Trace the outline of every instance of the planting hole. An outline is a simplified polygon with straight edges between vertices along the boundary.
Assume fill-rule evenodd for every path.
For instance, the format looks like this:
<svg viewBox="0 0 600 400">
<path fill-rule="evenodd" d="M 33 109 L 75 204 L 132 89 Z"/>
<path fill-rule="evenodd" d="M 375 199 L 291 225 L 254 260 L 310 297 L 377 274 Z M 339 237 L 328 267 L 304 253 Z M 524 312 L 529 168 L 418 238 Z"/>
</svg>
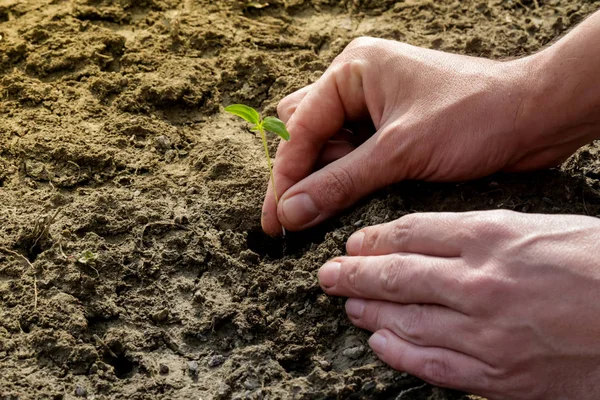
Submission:
<svg viewBox="0 0 600 400">
<path fill-rule="evenodd" d="M 332 228 L 326 224 L 315 228 L 300 232 L 287 232 L 285 242 L 285 244 L 282 238 L 273 238 L 265 234 L 261 227 L 256 227 L 248 231 L 247 238 L 247 248 L 263 257 L 268 257 L 272 259 L 279 259 L 285 256 L 297 256 L 306 251 L 314 244 L 319 244 L 323 242 L 326 233 Z"/>
<path fill-rule="evenodd" d="M 115 357 L 111 354 L 107 352 L 104 357 L 104 362 L 113 366 L 115 373 L 116 377 L 120 379 L 124 379 L 129 378 L 134 375 L 135 371 L 135 363 L 130 360 L 123 354 L 118 355 Z"/>
</svg>

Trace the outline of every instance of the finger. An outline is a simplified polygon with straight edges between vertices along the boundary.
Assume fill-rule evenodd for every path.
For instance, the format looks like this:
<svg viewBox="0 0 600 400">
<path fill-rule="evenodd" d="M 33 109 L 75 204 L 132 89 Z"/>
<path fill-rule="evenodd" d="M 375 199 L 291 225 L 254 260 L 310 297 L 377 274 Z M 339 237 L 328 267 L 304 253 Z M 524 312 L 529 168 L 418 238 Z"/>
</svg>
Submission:
<svg viewBox="0 0 600 400">
<path fill-rule="evenodd" d="M 383 329 L 388 329 L 399 337 L 415 345 L 433 347 L 441 347 L 462 352 L 467 352 L 472 349 L 477 341 L 478 325 L 473 318 L 449 308 L 435 305 L 409 304 L 401 304 L 381 301 L 352 298 L 346 302 L 346 311 L 353 324 L 361 328 L 373 332 Z"/>
<path fill-rule="evenodd" d="M 325 264 L 318 272 L 318 276 L 321 287 L 329 295 L 406 303 L 436 304 L 448 307 L 461 312 L 466 308 L 463 304 L 465 300 L 462 290 L 461 283 L 464 279 L 465 271 L 464 261 L 459 258 L 442 258 L 411 254 L 393 254 L 392 255 L 361 257 L 339 257 Z"/>
<path fill-rule="evenodd" d="M 322 149 L 321 153 L 316 163 L 315 169 L 319 169 L 327 165 L 351 153 L 355 148 L 351 143 L 344 141 L 336 141 L 329 141 L 326 146 Z"/>
<path fill-rule="evenodd" d="M 322 147 L 342 128 L 346 120 L 361 119 L 368 115 L 362 84 L 362 71 L 363 65 L 359 60 L 338 65 L 334 64 L 313 86 L 304 97 L 289 120 L 287 126 L 291 136 L 289 141 L 279 146 L 273 171 L 277 187 L 277 192 L 282 196 L 292 186 L 312 173 Z M 263 210 L 263 227 L 266 232 L 279 231 L 280 227 L 275 201 L 266 198 Z M 302 224 L 281 221 L 288 229 L 302 229 Z"/>
<path fill-rule="evenodd" d="M 311 89 L 314 84 L 311 84 L 287 96 L 279 102 L 277 108 L 277 112 L 280 119 L 286 124 L 290 118 L 293 114 L 302 100 Z"/>
<path fill-rule="evenodd" d="M 368 194 L 397 180 L 400 174 L 399 170 L 389 170 L 390 153 L 394 150 L 384 148 L 378 145 L 375 136 L 347 155 L 331 163 L 307 177 L 287 190 L 282 197 L 277 209 L 277 215 L 279 222 L 289 230 L 294 231 L 302 230 L 320 223 L 347 208 Z"/>
<path fill-rule="evenodd" d="M 395 369 L 416 376 L 433 385 L 478 393 L 485 392 L 489 394 L 494 392 L 494 380 L 490 378 L 497 374 L 491 366 L 470 355 L 439 347 L 424 347 L 413 344 L 399 337 L 389 330 L 384 329 L 376 332 L 369 340 L 369 345 L 381 360 Z"/>
<path fill-rule="evenodd" d="M 332 136 L 330 140 L 345 141 L 350 143 L 354 143 L 355 141 L 355 134 L 351 130 L 344 128 L 343 128 L 339 131 L 333 136 Z"/>
<path fill-rule="evenodd" d="M 331 140 L 323 147 L 315 164 L 314 169 L 318 170 L 335 161 L 351 153 L 356 148 L 353 144 L 343 139 L 350 137 L 350 133 L 342 131 L 332 137 L 339 140 Z M 265 199 L 263 205 L 261 221 L 263 229 L 266 233 L 272 236 L 277 236 L 281 235 L 281 225 L 278 223 L 273 223 L 272 213 L 277 210 L 274 193 L 271 180 L 269 181 Z M 278 184 L 278 197 L 280 194 L 280 187 Z M 277 217 L 275 221 L 280 221 Z"/>
<path fill-rule="evenodd" d="M 346 247 L 348 255 L 355 256 L 383 255 L 394 253 L 414 253 L 442 257 L 460 257 L 464 238 L 460 228 L 463 224 L 464 216 L 458 213 L 416 213 L 407 215 L 391 222 L 365 228 L 355 233 L 348 239 Z"/>
</svg>

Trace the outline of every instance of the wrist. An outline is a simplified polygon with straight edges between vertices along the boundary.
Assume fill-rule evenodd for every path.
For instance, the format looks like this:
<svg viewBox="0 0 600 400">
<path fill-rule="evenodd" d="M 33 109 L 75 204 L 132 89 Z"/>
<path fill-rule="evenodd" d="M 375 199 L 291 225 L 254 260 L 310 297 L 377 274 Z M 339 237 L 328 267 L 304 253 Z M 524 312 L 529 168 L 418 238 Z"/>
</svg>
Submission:
<svg viewBox="0 0 600 400">
<path fill-rule="evenodd" d="M 600 80 L 597 75 L 600 64 L 600 54 L 597 58 L 597 62 L 592 62 L 589 57 L 567 59 L 568 55 L 561 42 L 530 57 L 531 73 L 539 77 L 534 82 L 533 98 L 538 107 L 538 114 L 545 120 L 547 130 L 564 132 L 573 131 L 572 135 L 577 131 L 580 136 L 591 136 L 590 132 L 597 137 L 590 137 L 589 140 L 597 139 L 600 134 L 597 129 L 600 124 Z"/>
<path fill-rule="evenodd" d="M 539 154 L 539 158 L 533 159 L 531 164 L 527 164 L 525 169 L 551 166 L 561 162 L 582 146 L 600 137 L 600 79 L 596 72 L 600 67 L 600 54 L 596 55 L 597 60 L 589 59 L 569 59 L 569 49 L 560 42 L 542 51 L 529 57 L 508 62 L 509 67 L 519 72 L 515 74 L 517 82 L 513 82 L 520 94 L 520 105 L 515 118 L 515 135 L 518 139 L 520 149 L 525 152 Z"/>
</svg>

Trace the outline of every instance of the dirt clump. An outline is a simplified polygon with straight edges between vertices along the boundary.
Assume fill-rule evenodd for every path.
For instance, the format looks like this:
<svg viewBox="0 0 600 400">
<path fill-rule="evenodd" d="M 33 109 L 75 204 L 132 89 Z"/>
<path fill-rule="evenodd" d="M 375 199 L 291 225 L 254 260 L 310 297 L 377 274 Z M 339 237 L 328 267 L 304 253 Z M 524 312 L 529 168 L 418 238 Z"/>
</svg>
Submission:
<svg viewBox="0 0 600 400">
<path fill-rule="evenodd" d="M 412 1 L 274 0 L 261 9 L 239 1 L 175 0 L 79 0 L 75 1 L 9 0 L 0 4 L 0 349 L 0 399 L 66 398 L 183 399 L 396 399 L 467 399 L 466 395 L 433 387 L 381 364 L 367 348 L 368 334 L 353 327 L 343 313 L 343 299 L 325 297 L 316 281 L 316 270 L 329 258 L 343 254 L 345 241 L 354 230 L 417 211 L 456 211 L 503 208 L 526 212 L 600 214 L 600 145 L 585 146 L 560 169 L 521 175 L 498 175 L 470 183 L 453 184 L 402 183 L 375 194 L 341 216 L 313 230 L 289 237 L 285 252 L 281 241 L 267 238 L 260 229 L 260 209 L 268 175 L 259 140 L 239 122 L 220 112 L 220 105 L 241 101 L 273 114 L 280 98 L 318 79 L 333 58 L 355 37 L 370 35 L 448 51 L 499 58 L 514 57 L 540 49 L 600 6 L 600 1 Z"/>
</svg>

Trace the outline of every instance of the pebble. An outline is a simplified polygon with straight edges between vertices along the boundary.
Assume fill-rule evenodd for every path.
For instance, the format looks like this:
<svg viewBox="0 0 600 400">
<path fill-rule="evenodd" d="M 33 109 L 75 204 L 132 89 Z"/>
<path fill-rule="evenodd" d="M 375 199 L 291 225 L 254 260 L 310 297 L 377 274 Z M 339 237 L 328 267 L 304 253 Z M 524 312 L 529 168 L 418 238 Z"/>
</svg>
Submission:
<svg viewBox="0 0 600 400">
<path fill-rule="evenodd" d="M 181 225 L 185 225 L 189 223 L 189 218 L 185 215 L 179 215 L 174 217 L 174 223 Z"/>
<path fill-rule="evenodd" d="M 369 382 L 364 385 L 363 384 L 362 390 L 367 392 L 371 391 L 376 388 L 376 383 L 372 381 L 370 382 Z"/>
<path fill-rule="evenodd" d="M 346 357 L 354 360 L 360 358 L 365 352 L 365 347 L 361 345 L 362 346 L 358 346 L 345 349 L 342 354 Z"/>
<path fill-rule="evenodd" d="M 171 149 L 171 143 L 170 139 L 166 136 L 165 135 L 161 135 L 155 138 L 155 145 L 156 149 L 160 151 L 165 152 L 170 149 Z"/>
<path fill-rule="evenodd" d="M 168 309 L 163 309 L 157 312 L 152 315 L 152 319 L 156 322 L 163 322 L 167 320 L 169 315 L 169 313 Z"/>
<path fill-rule="evenodd" d="M 190 361 L 188 364 L 188 368 L 189 372 L 192 377 L 196 377 L 198 374 L 198 365 L 197 361 Z"/>
<path fill-rule="evenodd" d="M 160 365 L 159 363 L 159 372 L 161 375 L 165 375 L 169 373 L 169 367 L 165 364 L 161 363 Z"/>
<path fill-rule="evenodd" d="M 203 303 L 206 301 L 206 297 L 204 295 L 201 290 L 197 290 L 194 294 L 193 297 L 193 301 L 196 303 L 202 304 Z"/>
<path fill-rule="evenodd" d="M 231 387 L 228 385 L 224 383 L 223 383 L 218 387 L 217 392 L 218 399 L 219 398 L 224 398 L 228 395 L 231 390 Z"/>
<path fill-rule="evenodd" d="M 85 397 L 87 396 L 87 392 L 86 388 L 80 385 L 77 385 L 75 389 L 75 395 L 78 397 Z"/>
<path fill-rule="evenodd" d="M 223 364 L 227 359 L 225 356 L 217 354 L 218 355 L 214 355 L 209 359 L 208 364 L 208 365 L 210 368 L 214 368 L 219 366 Z"/>
<path fill-rule="evenodd" d="M 324 360 L 319 360 L 318 363 L 321 368 L 325 371 L 329 371 L 331 369 L 331 365 L 328 361 Z"/>
<path fill-rule="evenodd" d="M 256 379 L 252 378 L 247 378 L 244 382 L 243 384 L 246 389 L 249 390 L 253 390 L 259 387 L 260 387 L 260 385 Z"/>
<path fill-rule="evenodd" d="M 167 150 L 165 153 L 165 158 L 166 162 L 171 163 L 177 158 L 178 153 L 174 150 Z"/>
</svg>

